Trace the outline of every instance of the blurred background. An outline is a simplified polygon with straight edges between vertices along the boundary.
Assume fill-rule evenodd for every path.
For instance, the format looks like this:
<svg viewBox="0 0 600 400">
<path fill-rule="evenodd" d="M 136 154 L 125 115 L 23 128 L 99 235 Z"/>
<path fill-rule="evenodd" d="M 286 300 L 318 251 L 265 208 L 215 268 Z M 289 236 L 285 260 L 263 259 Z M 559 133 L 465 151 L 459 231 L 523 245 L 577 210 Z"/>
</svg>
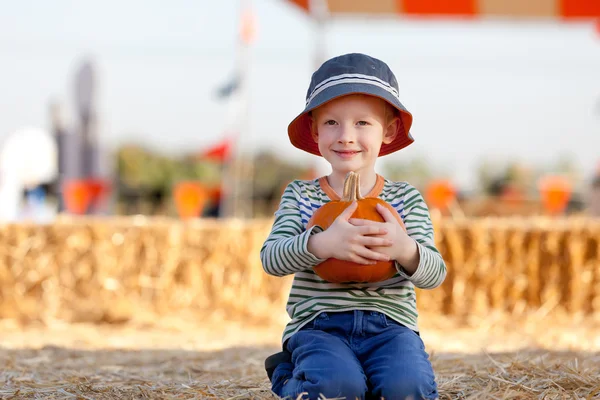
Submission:
<svg viewBox="0 0 600 400">
<path fill-rule="evenodd" d="M 290 145 L 286 126 L 303 108 L 311 74 L 324 60 L 343 53 L 362 52 L 386 61 L 398 77 L 401 101 L 413 115 L 414 145 L 378 160 L 375 170 L 389 179 L 408 181 L 424 194 L 435 227 L 436 243 L 448 266 L 447 280 L 434 291 L 417 291 L 422 335 L 438 375 L 441 398 L 556 398 L 597 396 L 600 359 L 600 52 L 600 2 L 589 0 L 330 0 L 114 1 L 91 2 L 26 0 L 2 3 L 0 14 L 0 358 L 0 398 L 272 398 L 262 361 L 280 348 L 281 333 L 289 318 L 284 309 L 292 277 L 276 278 L 265 274 L 258 256 L 284 188 L 292 179 L 313 179 L 330 173 L 325 162 Z"/>
<path fill-rule="evenodd" d="M 415 117 L 412 132 L 417 141 L 404 151 L 379 159 L 377 170 L 391 179 L 408 180 L 424 192 L 432 182 L 441 180 L 452 189 L 464 214 L 543 213 L 542 179 L 552 177 L 552 185 L 568 185 L 569 196 L 563 212 L 594 212 L 592 190 L 600 168 L 600 83 L 600 28 L 593 17 L 597 7 L 582 1 L 564 1 L 563 10 L 546 2 L 524 5 L 487 0 L 476 13 L 461 1 L 450 3 L 431 1 L 414 6 L 409 1 L 403 11 L 391 1 L 368 3 L 335 1 L 321 12 L 318 4 L 310 10 L 308 1 L 227 1 L 210 4 L 187 2 L 107 2 L 89 5 L 57 0 L 50 3 L 18 2 L 6 4 L 0 17 L 1 94 L 0 143 L 3 156 L 0 189 L 4 220 L 51 220 L 57 212 L 118 214 L 178 215 L 174 192 L 185 180 L 184 194 L 203 201 L 196 216 L 262 217 L 272 215 L 283 187 L 292 179 L 320 176 L 329 173 L 323 160 L 295 149 L 288 141 L 286 126 L 302 109 L 311 73 L 327 58 L 347 52 L 363 52 L 385 60 L 397 74 L 402 100 Z M 104 201 L 83 205 L 81 197 L 90 190 Z M 509 198 L 512 204 L 502 212 L 497 205 Z M 94 178 L 96 185 L 83 182 Z"/>
</svg>

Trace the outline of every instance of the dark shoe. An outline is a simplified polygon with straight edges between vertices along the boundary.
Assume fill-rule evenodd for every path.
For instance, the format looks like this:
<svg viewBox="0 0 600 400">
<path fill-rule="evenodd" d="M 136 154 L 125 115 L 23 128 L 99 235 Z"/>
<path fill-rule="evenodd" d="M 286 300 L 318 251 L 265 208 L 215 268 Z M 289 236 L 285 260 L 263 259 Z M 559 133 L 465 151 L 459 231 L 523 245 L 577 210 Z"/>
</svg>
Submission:
<svg viewBox="0 0 600 400">
<path fill-rule="evenodd" d="M 265 363 L 265 367 L 269 380 L 271 381 L 272 376 L 275 369 L 279 364 L 286 362 L 291 363 L 291 353 L 287 351 L 281 351 L 283 352 L 276 353 L 266 358 Z"/>
</svg>

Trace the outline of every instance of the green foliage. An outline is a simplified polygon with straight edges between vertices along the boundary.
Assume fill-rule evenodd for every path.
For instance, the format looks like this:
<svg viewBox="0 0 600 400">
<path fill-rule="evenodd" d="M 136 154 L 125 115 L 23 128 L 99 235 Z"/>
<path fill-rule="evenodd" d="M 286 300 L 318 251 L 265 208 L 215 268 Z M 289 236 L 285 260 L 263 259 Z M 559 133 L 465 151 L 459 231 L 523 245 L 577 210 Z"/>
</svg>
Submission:
<svg viewBox="0 0 600 400">
<path fill-rule="evenodd" d="M 176 157 L 165 156 L 136 145 L 128 145 L 119 149 L 116 154 L 117 172 L 123 196 L 137 196 L 141 199 L 151 197 L 156 191 L 165 195 L 162 201 L 170 202 L 169 196 L 173 187 L 178 181 L 193 180 L 201 182 L 210 187 L 219 186 L 224 178 L 225 168 L 219 162 L 203 159 L 193 154 Z M 260 153 L 251 159 L 245 158 L 241 159 L 243 173 L 252 172 L 252 195 L 255 209 L 259 215 L 270 215 L 278 202 L 283 189 L 291 180 L 302 178 L 307 173 L 308 168 L 290 163 L 272 153 Z"/>
<path fill-rule="evenodd" d="M 219 162 L 203 159 L 196 154 L 184 155 L 172 157 L 157 153 L 137 145 L 128 145 L 119 149 L 116 154 L 117 171 L 120 188 L 129 193 L 145 193 L 160 192 L 165 196 L 163 201 L 167 201 L 173 187 L 179 180 L 195 180 L 203 183 L 210 187 L 217 187 L 224 178 L 225 168 Z M 495 163 L 489 159 L 483 160 L 477 168 L 478 186 L 473 195 L 495 196 L 510 188 L 530 197 L 536 197 L 538 193 L 537 183 L 540 177 L 546 174 L 559 174 L 569 177 L 575 185 L 583 180 L 573 159 L 566 157 L 558 157 L 544 166 L 533 166 L 513 160 L 504 159 Z M 295 179 L 306 179 L 311 166 L 294 164 L 277 154 L 269 152 L 261 152 L 250 158 L 246 157 L 241 160 L 243 171 L 253 177 L 252 181 L 246 180 L 246 184 L 252 184 L 253 209 L 264 215 L 271 215 L 286 184 Z M 409 159 L 383 159 L 382 174 L 392 180 L 408 181 L 420 190 L 424 190 L 429 181 L 440 178 L 452 179 L 452 170 L 434 167 L 430 159 L 422 156 Z"/>
<path fill-rule="evenodd" d="M 441 176 L 435 172 L 431 162 L 424 157 L 418 157 L 408 160 L 402 160 L 386 161 L 383 165 L 383 169 L 382 174 L 387 178 L 391 180 L 404 181 L 410 182 L 415 188 L 423 189 L 430 180 Z"/>
<path fill-rule="evenodd" d="M 196 159 L 192 157 L 169 157 L 152 152 L 139 146 L 123 146 L 116 154 L 117 162 L 117 171 L 120 182 L 130 188 L 137 189 L 159 190 L 169 192 L 174 183 L 183 180 L 198 180 L 209 184 L 219 182 L 221 175 L 220 165 L 210 161 Z"/>
</svg>

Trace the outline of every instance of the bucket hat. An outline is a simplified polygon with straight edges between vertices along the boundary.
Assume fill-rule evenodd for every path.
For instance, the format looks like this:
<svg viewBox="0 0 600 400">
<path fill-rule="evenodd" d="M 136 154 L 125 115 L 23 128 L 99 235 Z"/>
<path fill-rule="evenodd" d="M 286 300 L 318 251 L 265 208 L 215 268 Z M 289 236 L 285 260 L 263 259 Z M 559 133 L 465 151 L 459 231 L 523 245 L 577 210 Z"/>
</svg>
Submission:
<svg viewBox="0 0 600 400">
<path fill-rule="evenodd" d="M 306 97 L 306 104 L 304 110 L 288 125 L 288 135 L 291 142 L 294 146 L 309 153 L 320 156 L 318 146 L 311 135 L 310 126 L 311 121 L 310 112 L 320 106 L 334 99 L 351 94 L 365 94 L 381 98 L 397 109 L 399 113 L 398 133 L 391 143 L 382 145 L 379 156 L 383 156 L 399 150 L 415 142 L 410 133 L 410 128 L 412 124 L 412 115 L 402 104 L 399 99 L 399 92 L 397 80 L 388 65 L 382 61 L 361 53 L 351 53 L 332 58 L 321 65 L 318 70 L 313 73 Z"/>
</svg>

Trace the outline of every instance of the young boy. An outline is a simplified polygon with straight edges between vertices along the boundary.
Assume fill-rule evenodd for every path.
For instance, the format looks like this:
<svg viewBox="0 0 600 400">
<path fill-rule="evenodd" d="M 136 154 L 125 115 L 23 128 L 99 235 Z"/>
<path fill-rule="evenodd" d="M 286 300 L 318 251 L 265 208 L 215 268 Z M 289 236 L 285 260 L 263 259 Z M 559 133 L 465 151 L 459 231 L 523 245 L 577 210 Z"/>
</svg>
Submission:
<svg viewBox="0 0 600 400">
<path fill-rule="evenodd" d="M 375 159 L 409 146 L 414 141 L 409 132 L 413 117 L 399 101 L 397 80 L 388 66 L 381 61 L 363 54 L 346 54 L 327 61 L 313 74 L 304 111 L 288 126 L 289 138 L 295 147 L 324 158 L 331 164 L 332 174 L 312 181 L 292 181 L 284 191 L 271 232 L 261 250 L 260 256 L 266 273 L 277 276 L 295 275 L 286 309 L 291 319 L 283 333 L 283 351 L 268 358 L 265 365 L 274 392 L 279 396 L 295 399 L 303 393 L 311 399 L 328 398 L 362 399 L 368 396 L 389 399 L 432 399 L 438 396 L 434 373 L 418 331 L 415 287 L 432 290 L 444 281 L 446 274 L 445 263 L 434 245 L 433 230 L 427 207 L 420 193 L 408 183 L 388 181 L 374 171 Z M 385 219 L 383 223 L 351 218 L 357 204 L 350 205 L 326 231 L 318 226 L 305 229 L 314 211 L 329 201 L 339 199 L 346 174 L 351 171 L 359 173 L 363 197 L 379 197 L 393 206 L 403 221 L 406 231 L 388 210 L 381 206 L 378 210 Z M 338 284 L 326 282 L 313 272 L 313 267 L 330 257 L 368 265 L 378 260 L 394 260 L 398 274 L 383 282 L 356 284 Z"/>
</svg>

